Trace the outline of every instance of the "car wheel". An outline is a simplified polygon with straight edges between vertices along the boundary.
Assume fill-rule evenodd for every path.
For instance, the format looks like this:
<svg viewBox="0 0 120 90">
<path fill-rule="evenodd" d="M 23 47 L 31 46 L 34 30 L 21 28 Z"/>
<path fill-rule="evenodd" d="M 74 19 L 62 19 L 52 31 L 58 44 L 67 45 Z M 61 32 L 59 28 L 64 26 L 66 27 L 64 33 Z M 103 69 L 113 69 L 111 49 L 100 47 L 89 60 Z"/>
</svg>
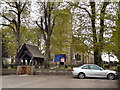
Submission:
<svg viewBox="0 0 120 90">
<path fill-rule="evenodd" d="M 115 75 L 111 73 L 109 74 L 107 75 L 109 76 L 107 76 L 109 80 L 113 80 L 115 77 Z"/>
<path fill-rule="evenodd" d="M 85 78 L 85 74 L 83 73 L 79 73 L 78 77 L 81 79 L 84 79 Z"/>
</svg>

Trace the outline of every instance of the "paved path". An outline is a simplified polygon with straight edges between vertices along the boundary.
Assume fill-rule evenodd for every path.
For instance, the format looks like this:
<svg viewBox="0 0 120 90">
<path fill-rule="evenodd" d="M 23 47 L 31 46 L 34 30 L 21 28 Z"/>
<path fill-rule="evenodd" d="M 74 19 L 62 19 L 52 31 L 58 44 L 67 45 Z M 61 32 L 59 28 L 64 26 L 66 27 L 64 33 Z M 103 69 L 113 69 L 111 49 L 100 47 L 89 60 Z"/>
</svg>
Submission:
<svg viewBox="0 0 120 90">
<path fill-rule="evenodd" d="M 26 75 L 17 75 L 19 76 L 13 75 L 5 75 L 7 76 L 2 76 L 2 88 L 117 88 L 118 86 L 117 82 L 119 81 L 117 80 L 112 80 L 93 78 L 79 79 L 71 75 L 32 75 L 34 76 Z"/>
</svg>

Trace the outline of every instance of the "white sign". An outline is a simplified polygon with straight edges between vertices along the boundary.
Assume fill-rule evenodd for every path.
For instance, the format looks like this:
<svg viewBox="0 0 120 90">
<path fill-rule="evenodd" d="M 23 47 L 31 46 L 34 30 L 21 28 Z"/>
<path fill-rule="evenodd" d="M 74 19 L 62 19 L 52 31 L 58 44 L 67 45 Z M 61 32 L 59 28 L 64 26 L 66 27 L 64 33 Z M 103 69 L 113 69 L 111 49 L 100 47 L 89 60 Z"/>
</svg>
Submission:
<svg viewBox="0 0 120 90">
<path fill-rule="evenodd" d="M 63 58 L 61 58 L 61 62 L 64 62 L 66 60 Z"/>
</svg>

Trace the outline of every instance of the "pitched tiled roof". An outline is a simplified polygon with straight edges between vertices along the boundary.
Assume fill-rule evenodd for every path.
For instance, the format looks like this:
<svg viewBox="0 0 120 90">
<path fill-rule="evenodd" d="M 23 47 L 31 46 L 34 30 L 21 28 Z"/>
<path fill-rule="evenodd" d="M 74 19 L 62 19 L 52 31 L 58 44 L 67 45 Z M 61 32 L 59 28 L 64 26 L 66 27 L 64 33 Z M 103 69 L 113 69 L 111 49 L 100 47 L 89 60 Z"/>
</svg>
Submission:
<svg viewBox="0 0 120 90">
<path fill-rule="evenodd" d="M 17 55 L 18 59 L 19 57 L 20 59 L 23 54 L 25 50 L 25 47 L 30 55 L 31 56 L 34 58 L 35 57 L 40 58 L 44 58 L 44 55 L 42 55 L 38 47 L 36 46 L 24 43 Z"/>
<path fill-rule="evenodd" d="M 26 46 L 29 52 L 33 57 L 37 57 L 44 58 L 44 57 L 41 53 L 37 46 L 26 44 Z"/>
</svg>

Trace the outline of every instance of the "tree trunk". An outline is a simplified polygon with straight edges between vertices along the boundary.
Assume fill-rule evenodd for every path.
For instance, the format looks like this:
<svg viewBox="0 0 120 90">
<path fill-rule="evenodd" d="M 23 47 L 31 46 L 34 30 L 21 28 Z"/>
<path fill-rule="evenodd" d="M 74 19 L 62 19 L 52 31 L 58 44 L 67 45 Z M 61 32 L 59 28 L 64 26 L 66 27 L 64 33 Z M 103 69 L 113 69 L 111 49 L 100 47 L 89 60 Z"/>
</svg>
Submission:
<svg viewBox="0 0 120 90">
<path fill-rule="evenodd" d="M 110 68 L 110 52 L 108 52 L 109 63 L 108 64 Z"/>
<path fill-rule="evenodd" d="M 47 69 L 49 67 L 50 63 L 50 58 L 51 60 L 50 53 L 50 40 L 51 36 L 55 23 L 55 17 L 52 16 L 55 6 L 54 3 L 50 2 L 44 2 L 43 4 L 42 2 L 43 8 L 42 6 L 44 15 L 42 17 L 41 15 L 41 20 L 39 25 L 37 21 L 36 22 L 36 23 L 40 29 L 42 31 L 45 43 L 45 59 L 44 63 Z"/>
<path fill-rule="evenodd" d="M 101 65 L 102 60 L 101 56 L 103 47 L 103 41 L 104 43 L 103 39 L 104 27 L 104 16 L 106 8 L 106 7 L 109 3 L 108 2 L 104 2 L 103 4 L 103 8 L 101 10 L 101 14 L 103 15 L 100 15 L 100 31 L 99 40 L 99 44 L 98 46 L 97 36 L 95 24 L 96 15 L 95 10 L 95 2 L 90 2 L 91 10 L 92 13 L 91 17 L 92 29 L 93 33 L 93 37 L 94 51 L 94 63 L 98 65 Z"/>
<path fill-rule="evenodd" d="M 84 64 L 84 53 L 82 53 L 82 64 Z"/>
<path fill-rule="evenodd" d="M 17 32 L 16 37 L 16 53 L 18 53 L 20 48 L 20 35 L 18 33 L 20 32 Z"/>
<path fill-rule="evenodd" d="M 45 48 L 45 64 L 46 68 L 48 68 L 50 64 L 50 35 L 48 35 L 46 40 L 45 43 L 46 47 Z"/>
<path fill-rule="evenodd" d="M 95 20 L 96 16 L 95 9 L 95 2 L 90 2 L 91 10 L 92 13 L 91 16 L 92 29 L 93 35 L 93 40 L 94 48 L 93 46 L 94 50 L 94 63 L 98 65 L 98 52 L 97 39 L 96 33 Z"/>
<path fill-rule="evenodd" d="M 101 10 L 100 17 L 100 29 L 99 38 L 99 42 L 98 55 L 98 64 L 101 65 L 102 63 L 101 64 L 102 61 L 102 57 L 101 59 L 102 53 L 104 42 L 104 36 L 103 38 L 104 30 L 104 26 L 105 28 L 104 21 L 105 11 L 107 6 L 109 3 L 110 2 L 105 2 L 104 1 L 103 6 Z"/>
<path fill-rule="evenodd" d="M 18 9 L 17 19 L 16 26 L 16 56 L 19 51 L 20 49 L 20 32 L 21 20 L 20 21 L 21 17 L 20 8 L 19 10 L 20 6 Z M 15 61 L 18 66 L 19 64 L 19 59 L 16 57 L 15 56 Z"/>
</svg>

